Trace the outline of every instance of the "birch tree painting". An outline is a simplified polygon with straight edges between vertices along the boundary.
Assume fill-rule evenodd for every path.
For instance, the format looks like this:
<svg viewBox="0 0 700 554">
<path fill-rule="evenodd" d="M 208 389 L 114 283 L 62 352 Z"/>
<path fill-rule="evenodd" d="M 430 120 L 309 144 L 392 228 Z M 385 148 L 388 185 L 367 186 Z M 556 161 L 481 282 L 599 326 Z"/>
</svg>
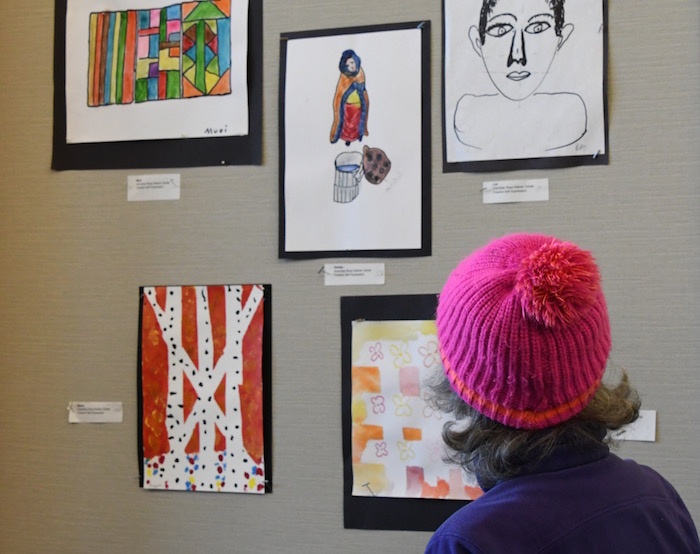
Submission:
<svg viewBox="0 0 700 554">
<path fill-rule="evenodd" d="M 142 469 L 143 488 L 197 491 L 262 493 L 266 490 L 263 425 L 263 370 L 264 287 L 260 285 L 228 285 L 224 286 L 193 286 L 147 287 L 142 288 L 140 346 Z"/>
</svg>

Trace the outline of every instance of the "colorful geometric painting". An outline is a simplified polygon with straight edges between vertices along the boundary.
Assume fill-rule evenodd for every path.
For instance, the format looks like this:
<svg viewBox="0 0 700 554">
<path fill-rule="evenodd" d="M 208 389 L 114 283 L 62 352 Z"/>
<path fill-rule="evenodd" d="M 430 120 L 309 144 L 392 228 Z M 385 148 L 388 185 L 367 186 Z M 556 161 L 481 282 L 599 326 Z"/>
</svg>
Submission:
<svg viewBox="0 0 700 554">
<path fill-rule="evenodd" d="M 443 446 L 441 431 L 444 420 L 442 414 L 433 410 L 425 401 L 426 393 L 423 382 L 441 367 L 441 363 L 434 321 L 421 320 L 417 321 L 352 321 L 352 391 L 351 395 L 353 496 L 449 499 L 474 499 L 481 495 L 481 489 L 467 479 L 460 467 L 446 465 L 442 460 Z"/>
<path fill-rule="evenodd" d="M 88 77 L 88 106 L 94 106 L 229 94 L 231 90 L 230 76 L 231 60 L 231 0 L 206 0 L 172 5 L 162 8 L 94 13 L 90 14 Z"/>
<path fill-rule="evenodd" d="M 144 488 L 196 491 L 263 493 L 269 490 L 265 454 L 263 395 L 264 368 L 265 288 L 261 285 L 228 285 L 224 286 L 163 286 L 142 288 L 139 359 L 140 377 L 140 428 L 142 451 L 141 481 Z"/>
<path fill-rule="evenodd" d="M 230 92 L 230 81 L 229 74 L 231 63 L 230 42 L 228 38 L 230 34 L 230 6 L 222 2 L 191 2 L 183 4 L 183 38 L 182 42 L 183 52 L 183 97 L 226 94 Z"/>
</svg>

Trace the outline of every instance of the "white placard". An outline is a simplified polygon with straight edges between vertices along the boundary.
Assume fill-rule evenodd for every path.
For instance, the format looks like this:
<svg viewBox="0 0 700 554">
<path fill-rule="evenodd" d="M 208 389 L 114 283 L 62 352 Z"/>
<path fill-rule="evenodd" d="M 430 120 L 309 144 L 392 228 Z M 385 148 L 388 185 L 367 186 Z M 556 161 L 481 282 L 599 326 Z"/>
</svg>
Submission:
<svg viewBox="0 0 700 554">
<path fill-rule="evenodd" d="M 544 179 L 514 180 L 486 182 L 483 183 L 483 204 L 489 204 L 544 201 L 549 201 L 549 182 L 546 178 Z"/>
<path fill-rule="evenodd" d="M 135 175 L 127 177 L 127 185 L 128 189 L 127 196 L 127 201 L 146 201 L 169 200 L 180 200 L 180 174 L 152 174 L 150 175 Z"/>
<path fill-rule="evenodd" d="M 385 264 L 381 263 L 375 263 L 373 264 L 325 264 L 323 269 L 325 277 L 325 286 L 352 285 L 385 285 Z"/>
<path fill-rule="evenodd" d="M 618 440 L 640 441 L 655 442 L 656 434 L 656 410 L 640 410 L 638 419 L 634 422 L 624 427 L 613 434 L 613 437 Z"/>
<path fill-rule="evenodd" d="M 121 402 L 70 402 L 68 408 L 69 418 L 69 423 L 122 423 L 123 417 L 123 408 Z"/>
</svg>

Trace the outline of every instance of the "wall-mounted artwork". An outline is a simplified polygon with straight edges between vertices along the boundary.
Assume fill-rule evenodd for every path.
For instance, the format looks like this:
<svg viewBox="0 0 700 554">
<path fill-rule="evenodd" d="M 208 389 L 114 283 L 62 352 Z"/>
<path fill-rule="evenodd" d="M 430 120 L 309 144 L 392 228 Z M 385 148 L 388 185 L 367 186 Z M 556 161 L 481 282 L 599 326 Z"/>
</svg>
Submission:
<svg viewBox="0 0 700 554">
<path fill-rule="evenodd" d="M 141 486 L 147 489 L 261 494 L 272 490 L 271 465 L 269 457 L 271 440 L 270 369 L 270 315 L 271 289 L 269 285 L 220 285 L 216 286 L 163 286 L 143 287 L 140 291 L 140 325 L 138 367 L 139 385 L 139 445 Z"/>
<path fill-rule="evenodd" d="M 411 23 L 290 33 L 281 36 L 280 109 L 280 257 L 301 258 L 332 256 L 421 256 L 430 254 L 430 104 L 429 21 Z"/>
<path fill-rule="evenodd" d="M 90 13 L 88 79 L 88 106 L 137 103 L 156 100 L 192 98 L 231 94 L 231 10 L 230 0 L 224 2 L 200 1 L 175 4 L 162 8 Z M 243 116 L 247 115 L 246 90 L 241 86 L 239 114 Z M 242 132 L 247 131 L 247 117 L 239 117 Z M 235 51 L 246 52 L 245 43 L 241 40 Z"/>
<path fill-rule="evenodd" d="M 57 169 L 167 167 L 261 163 L 261 43 L 262 9 L 260 0 L 57 0 L 56 19 L 54 150 L 52 168 Z"/>
<path fill-rule="evenodd" d="M 434 319 L 436 295 L 345 297 L 341 299 L 344 469 L 345 489 L 345 527 L 357 528 L 433 530 L 456 509 L 483 494 L 473 476 L 467 474 L 458 466 L 446 464 L 442 458 L 444 450 L 441 432 L 445 419 L 442 413 L 433 409 L 427 399 L 429 392 L 425 383 L 437 372 L 442 371 Z"/>
<path fill-rule="evenodd" d="M 606 58 L 607 54 L 606 9 L 605 0 L 558 0 L 550 1 L 508 0 L 464 2 L 459 0 L 444 0 L 443 5 L 444 27 L 443 167 L 445 171 L 493 171 L 528 168 L 544 168 L 608 163 Z"/>
</svg>

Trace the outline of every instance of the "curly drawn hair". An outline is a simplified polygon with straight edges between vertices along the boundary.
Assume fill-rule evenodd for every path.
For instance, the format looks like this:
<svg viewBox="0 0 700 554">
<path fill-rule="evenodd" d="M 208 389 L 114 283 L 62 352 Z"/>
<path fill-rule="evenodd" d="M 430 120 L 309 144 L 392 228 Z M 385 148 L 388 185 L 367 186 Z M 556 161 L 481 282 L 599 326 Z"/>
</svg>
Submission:
<svg viewBox="0 0 700 554">
<path fill-rule="evenodd" d="M 525 465 L 543 460 L 559 446 L 566 446 L 577 451 L 586 451 L 615 442 L 607 431 L 615 431 L 637 419 L 641 403 L 637 391 L 630 383 L 626 372 L 622 370 L 620 381 L 614 386 L 602 384 L 585 408 L 571 419 L 552 427 L 538 430 L 525 430 L 508 427 L 485 416 L 466 403 L 451 387 L 444 375 L 440 371 L 428 385 L 431 392 L 429 401 L 433 408 L 449 414 L 455 419 L 443 425 L 443 439 L 449 450 L 445 455 L 445 462 L 458 464 L 466 470 L 476 474 L 483 489 L 489 489 L 498 482 L 515 477 Z"/>
<path fill-rule="evenodd" d="M 485 44 L 486 30 L 489 15 L 499 0 L 483 0 L 480 16 L 479 27 L 479 34 L 481 45 Z M 548 0 L 549 8 L 553 11 L 555 20 L 555 33 L 557 36 L 561 36 L 561 31 L 564 24 L 564 0 Z"/>
</svg>

